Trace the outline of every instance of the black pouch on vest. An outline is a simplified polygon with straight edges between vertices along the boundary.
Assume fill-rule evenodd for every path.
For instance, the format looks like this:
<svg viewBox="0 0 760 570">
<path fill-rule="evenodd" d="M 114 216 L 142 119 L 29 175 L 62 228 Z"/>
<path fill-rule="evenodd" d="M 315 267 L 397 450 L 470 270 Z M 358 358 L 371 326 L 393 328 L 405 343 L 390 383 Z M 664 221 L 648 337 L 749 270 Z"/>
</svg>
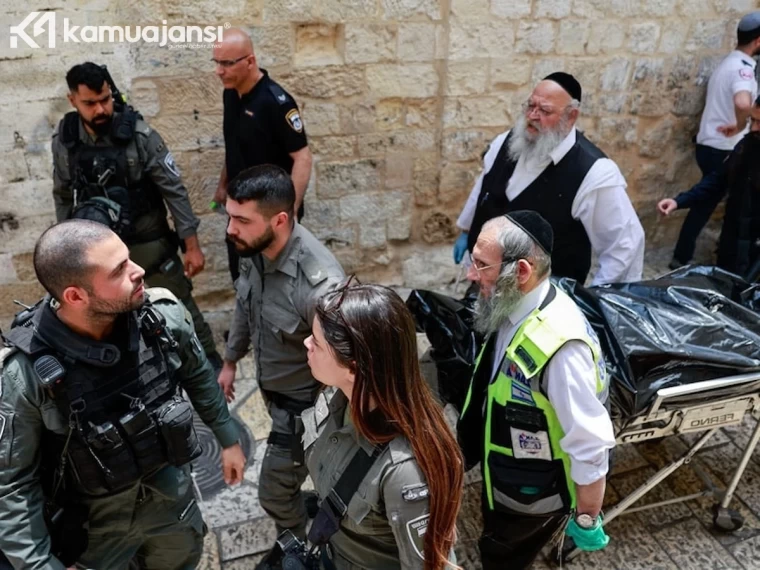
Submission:
<svg viewBox="0 0 760 570">
<path fill-rule="evenodd" d="M 127 439 L 133 450 L 137 462 L 143 474 L 149 473 L 167 462 L 160 441 L 158 430 L 158 426 L 142 404 L 139 405 L 120 418 L 119 422 L 127 435 Z"/>
<path fill-rule="evenodd" d="M 78 484 L 88 493 L 93 494 L 100 494 L 107 490 L 104 472 L 85 444 L 79 441 L 76 437 L 73 436 L 69 444 L 68 452 L 69 462 L 71 466 Z"/>
<path fill-rule="evenodd" d="M 94 456 L 96 462 L 100 464 L 105 485 L 110 490 L 118 490 L 136 481 L 140 475 L 129 448 L 116 427 L 110 421 L 97 425 L 92 425 L 86 437 L 88 449 Z"/>
<path fill-rule="evenodd" d="M 178 397 L 174 397 L 159 408 L 156 412 L 156 418 L 164 444 L 168 461 L 173 465 L 180 466 L 189 462 L 201 455 L 202 449 L 193 425 L 193 411 L 190 403 Z"/>
</svg>

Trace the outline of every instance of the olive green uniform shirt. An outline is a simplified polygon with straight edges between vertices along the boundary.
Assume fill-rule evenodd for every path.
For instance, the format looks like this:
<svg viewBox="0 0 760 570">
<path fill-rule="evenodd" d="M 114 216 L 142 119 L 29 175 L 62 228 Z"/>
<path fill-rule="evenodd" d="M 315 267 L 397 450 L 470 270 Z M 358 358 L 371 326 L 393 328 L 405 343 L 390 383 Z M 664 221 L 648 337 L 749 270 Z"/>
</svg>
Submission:
<svg viewBox="0 0 760 570">
<path fill-rule="evenodd" d="M 307 362 L 307 352 L 303 342 L 311 333 L 317 300 L 345 278 L 342 268 L 332 253 L 307 229 L 296 223 L 289 241 L 276 259 L 269 261 L 263 255 L 241 259 L 240 276 L 235 282 L 236 302 L 224 360 L 235 362 L 244 357 L 252 344 L 254 351 L 259 385 L 265 390 L 281 393 L 295 399 L 312 403 L 317 386 Z"/>
<path fill-rule="evenodd" d="M 377 458 L 350 501 L 339 531 L 331 538 L 330 545 L 337 570 L 360 570 L 423 569 L 423 547 L 429 516 L 428 487 L 407 439 L 400 436 L 392 440 Z M 358 433 L 348 416 L 348 403 L 344 394 L 338 390 L 331 398 L 324 392 L 319 395 L 315 407 L 306 410 L 302 416 L 305 428 L 304 441 L 307 466 L 319 497 L 324 499 L 336 484 L 359 448 L 372 455 L 375 447 Z"/>
<path fill-rule="evenodd" d="M 42 434 L 45 429 L 63 435 L 69 434 L 68 421 L 60 412 L 48 393 L 39 383 L 31 361 L 21 351 L 2 349 L 0 376 L 0 550 L 15 564 L 29 569 L 62 570 L 64 566 L 50 554 L 50 540 L 43 517 L 44 498 L 39 478 Z M 153 305 L 165 317 L 167 326 L 180 346 L 176 349 L 183 363 L 175 373 L 200 417 L 212 430 L 222 447 L 229 447 L 239 440 L 239 427 L 232 419 L 222 392 L 194 332 L 190 315 L 169 291 L 164 289 L 148 289 Z M 179 488 L 181 482 L 186 486 L 187 475 L 184 469 L 168 466 L 139 482 L 167 498 L 181 499 L 185 491 Z M 123 509 L 128 511 L 134 508 L 134 487 L 120 493 L 103 498 L 86 498 L 88 504 L 105 502 L 109 504 L 123 502 Z"/>
</svg>

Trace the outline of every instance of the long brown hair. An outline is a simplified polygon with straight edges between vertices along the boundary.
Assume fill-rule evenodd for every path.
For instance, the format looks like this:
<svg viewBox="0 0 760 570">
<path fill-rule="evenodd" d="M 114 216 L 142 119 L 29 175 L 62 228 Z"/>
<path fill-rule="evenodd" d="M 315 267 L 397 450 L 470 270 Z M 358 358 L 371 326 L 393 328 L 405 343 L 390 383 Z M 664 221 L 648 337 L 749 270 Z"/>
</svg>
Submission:
<svg viewBox="0 0 760 570">
<path fill-rule="evenodd" d="M 455 539 L 455 524 L 461 502 L 464 472 L 460 449 L 444 418 L 442 410 L 422 376 L 418 360 L 415 324 L 411 314 L 400 297 L 391 289 L 377 285 L 348 284 L 322 298 L 317 307 L 317 315 L 327 341 L 340 364 L 354 372 L 355 381 L 351 397 L 351 418 L 359 433 L 373 444 L 387 443 L 399 435 L 406 437 L 429 488 L 430 518 L 424 541 L 424 570 L 438 570 L 447 567 L 449 554 Z M 372 402 L 382 415 L 385 422 L 367 421 Z"/>
</svg>

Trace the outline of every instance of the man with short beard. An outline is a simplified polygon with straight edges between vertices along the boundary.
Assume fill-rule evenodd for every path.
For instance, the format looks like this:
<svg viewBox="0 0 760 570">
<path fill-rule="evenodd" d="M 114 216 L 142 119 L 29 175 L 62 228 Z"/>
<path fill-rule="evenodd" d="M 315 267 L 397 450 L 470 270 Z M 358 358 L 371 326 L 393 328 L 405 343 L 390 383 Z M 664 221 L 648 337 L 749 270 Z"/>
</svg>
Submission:
<svg viewBox="0 0 760 570">
<path fill-rule="evenodd" d="M 611 447 L 615 445 L 612 424 L 605 405 L 608 395 L 609 381 L 597 336 L 575 303 L 549 281 L 554 238 L 551 226 L 535 211 L 518 210 L 491 220 L 484 224 L 473 250 L 468 279 L 480 285 L 474 325 L 487 339 L 478 358 L 457 430 L 468 470 L 481 462 L 484 486 L 482 501 L 484 528 L 479 545 L 484 570 L 528 568 L 551 537 L 567 523 L 565 531 L 583 551 L 603 549 L 608 542 L 600 516 Z"/>
<path fill-rule="evenodd" d="M 233 401 L 236 364 L 253 345 L 257 380 L 272 420 L 272 426 L 259 480 L 259 497 L 262 507 L 275 521 L 278 532 L 290 530 L 301 539 L 305 538 L 307 514 L 304 498 L 300 490 L 307 474 L 303 456 L 301 412 L 313 405 L 321 385 L 311 375 L 304 339 L 310 336 L 317 300 L 345 277 L 342 268 L 331 252 L 313 235 L 294 220 L 296 194 L 293 181 L 284 169 L 273 165 L 260 165 L 243 171 L 229 183 L 226 206 L 229 219 L 227 234 L 241 258 L 240 275 L 235 283 L 236 303 L 219 381 L 229 401 Z"/>
<path fill-rule="evenodd" d="M 238 442 L 240 429 L 231 417 L 213 371 L 194 332 L 191 315 L 168 289 L 145 288 L 144 270 L 130 259 L 127 246 L 105 225 L 89 220 L 68 220 L 47 229 L 38 240 L 32 257 L 36 276 L 49 295 L 15 320 L 0 351 L 0 550 L 14 567 L 62 570 L 67 567 L 126 570 L 134 559 L 143 570 L 190 570 L 198 567 L 203 547 L 204 523 L 193 493 L 190 462 L 202 452 L 193 428 L 193 406 L 223 448 L 221 459 L 226 484 L 240 483 L 246 459 Z M 63 509 L 54 518 L 51 502 Z"/>
<path fill-rule="evenodd" d="M 599 267 L 591 283 L 596 284 L 639 280 L 643 271 L 644 232 L 625 190 L 626 182 L 615 163 L 575 128 L 582 94 L 581 86 L 573 76 L 557 71 L 539 82 L 528 99 L 512 130 L 501 134 L 492 142 L 484 158 L 484 169 L 474 186 L 456 225 L 463 231 L 454 245 L 454 260 L 459 263 L 467 250 L 472 251 L 482 226 L 488 219 L 514 210 L 527 209 L 538 211 L 550 224 L 557 238 L 557 244 L 552 258 L 553 274 L 559 277 L 572 277 L 583 284 L 590 270 L 592 251 L 598 255 Z"/>
<path fill-rule="evenodd" d="M 197 335 L 212 366 L 221 369 L 221 357 L 216 350 L 212 332 L 193 299 L 191 278 L 203 270 L 206 261 L 196 233 L 200 222 L 193 212 L 189 197 L 172 154 L 157 131 L 151 128 L 135 111 L 115 100 L 108 74 L 104 68 L 91 61 L 73 66 L 67 73 L 68 99 L 75 111 L 67 113 L 60 122 L 53 139 L 52 150 L 54 165 L 53 195 L 57 219 L 82 218 L 101 222 L 111 227 L 128 246 L 132 259 L 146 270 L 145 280 L 150 287 L 166 287 L 179 298 L 192 315 Z M 173 231 L 167 222 L 167 205 L 174 223 Z M 177 254 L 180 245 L 184 252 L 184 261 Z"/>
</svg>

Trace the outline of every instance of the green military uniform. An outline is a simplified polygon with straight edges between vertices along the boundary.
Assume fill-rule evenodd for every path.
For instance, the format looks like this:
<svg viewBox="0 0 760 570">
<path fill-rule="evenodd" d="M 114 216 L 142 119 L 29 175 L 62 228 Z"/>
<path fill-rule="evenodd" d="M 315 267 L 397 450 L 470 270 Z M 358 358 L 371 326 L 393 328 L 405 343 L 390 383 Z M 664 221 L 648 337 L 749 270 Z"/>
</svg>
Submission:
<svg viewBox="0 0 760 570">
<path fill-rule="evenodd" d="M 290 529 L 301 538 L 305 537 L 306 511 L 300 488 L 307 475 L 302 456 L 300 413 L 313 404 L 319 387 L 309 368 L 304 340 L 310 336 L 317 300 L 345 277 L 339 263 L 328 249 L 304 227 L 296 223 L 285 247 L 275 260 L 270 261 L 260 255 L 241 260 L 240 277 L 235 281 L 236 304 L 224 360 L 237 363 L 253 344 L 258 382 L 272 420 L 272 427 L 259 481 L 259 496 L 262 507 L 275 521 L 279 531 Z"/>
<path fill-rule="evenodd" d="M 197 335 L 207 355 L 212 356 L 216 351 L 211 329 L 205 321 L 192 296 L 192 283 L 184 274 L 184 267 L 177 253 L 177 247 L 167 222 L 167 204 L 172 216 L 177 236 L 181 240 L 195 235 L 200 222 L 193 212 L 187 191 L 183 184 L 174 159 L 159 133 L 142 120 L 137 120 L 132 140 L 125 147 L 127 172 L 126 176 L 130 184 L 150 183 L 149 193 L 158 192 L 161 196 L 150 196 L 151 204 L 147 211 L 132 221 L 134 229 L 132 235 L 124 240 L 129 247 L 131 259 L 146 270 L 145 280 L 149 287 L 164 287 L 173 292 L 189 310 L 193 318 Z M 54 162 L 54 186 L 53 193 L 57 218 L 59 222 L 70 217 L 75 200 L 72 177 L 71 150 L 64 141 L 64 117 L 53 137 L 52 150 Z M 79 119 L 78 124 L 78 144 L 109 149 L 117 146 L 111 134 L 98 137 L 91 136 Z M 121 115 L 115 112 L 114 120 Z"/>
<path fill-rule="evenodd" d="M 73 475 L 75 466 L 69 461 L 70 470 L 66 472 L 66 499 L 88 509 L 89 545 L 77 562 L 80 567 L 115 570 L 126 569 L 132 558 L 137 558 L 143 568 L 160 570 L 196 568 L 200 558 L 205 530 L 201 514 L 193 498 L 189 467 L 164 466 L 115 493 L 95 495 L 84 492 L 84 485 Z M 63 569 L 63 564 L 50 553 L 51 542 L 43 517 L 43 493 L 40 477 L 41 462 L 44 451 L 42 441 L 49 437 L 71 441 L 69 419 L 62 414 L 51 396 L 50 388 L 43 387 L 32 360 L 18 349 L 6 347 L 3 351 L 0 384 L 0 549 L 16 568 Z M 237 443 L 240 429 L 230 416 L 222 393 L 194 332 L 191 316 L 174 296 L 166 289 L 150 289 L 148 293 L 153 306 L 166 319 L 166 328 L 177 342 L 176 353 L 181 361 L 176 361 L 174 377 L 189 396 L 198 414 L 212 430 L 223 448 Z M 126 357 L 122 347 L 122 358 L 107 375 L 119 374 Z M 72 339 L 91 342 L 71 332 Z M 66 361 L 66 366 L 75 367 L 77 362 Z"/>
<path fill-rule="evenodd" d="M 427 484 L 406 438 L 398 435 L 380 453 L 348 505 L 348 509 L 340 524 L 340 529 L 330 540 L 331 558 L 337 570 L 423 569 L 424 565 L 423 548 L 429 517 L 429 501 Z M 358 433 L 350 418 L 348 400 L 342 392 L 338 391 L 331 397 L 325 393 L 320 394 L 314 407 L 304 412 L 304 444 L 308 469 L 320 498 L 326 498 L 360 448 L 371 456 L 375 447 Z"/>
</svg>

